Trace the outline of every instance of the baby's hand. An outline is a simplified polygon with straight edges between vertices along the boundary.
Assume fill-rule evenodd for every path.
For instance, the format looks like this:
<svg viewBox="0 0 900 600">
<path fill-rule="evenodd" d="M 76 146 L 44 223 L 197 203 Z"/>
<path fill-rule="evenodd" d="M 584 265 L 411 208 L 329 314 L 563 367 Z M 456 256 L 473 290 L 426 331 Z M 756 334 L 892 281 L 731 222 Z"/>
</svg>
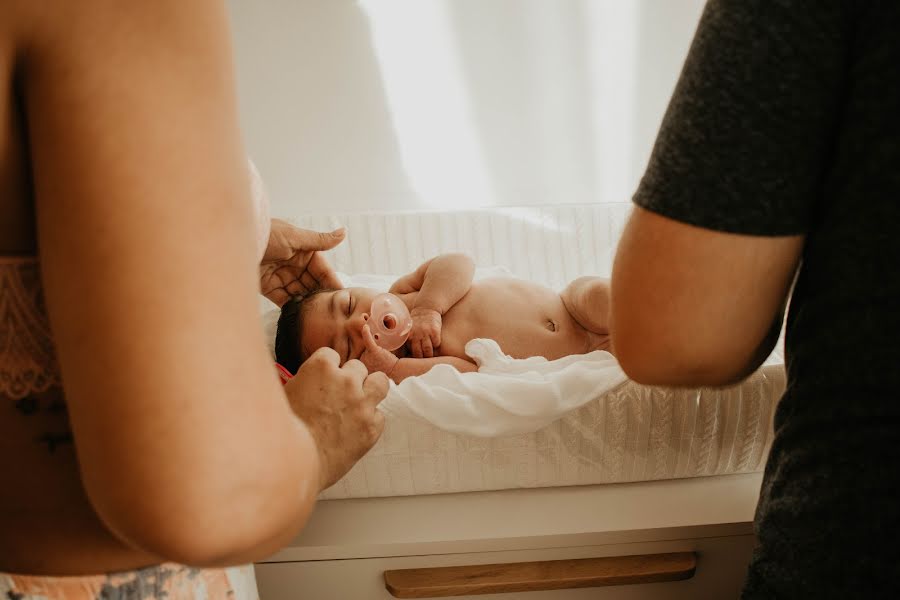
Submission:
<svg viewBox="0 0 900 600">
<path fill-rule="evenodd" d="M 399 358 L 389 351 L 377 345 L 368 323 L 362 327 L 362 335 L 365 346 L 359 360 L 363 363 L 370 373 L 378 371 L 384 372 L 390 377 L 391 372 L 399 360 Z"/>
<path fill-rule="evenodd" d="M 416 358 L 432 358 L 435 354 L 433 350 L 441 345 L 442 318 L 440 313 L 432 309 L 418 307 L 411 310 L 413 325 L 407 343 L 410 353 Z"/>
</svg>

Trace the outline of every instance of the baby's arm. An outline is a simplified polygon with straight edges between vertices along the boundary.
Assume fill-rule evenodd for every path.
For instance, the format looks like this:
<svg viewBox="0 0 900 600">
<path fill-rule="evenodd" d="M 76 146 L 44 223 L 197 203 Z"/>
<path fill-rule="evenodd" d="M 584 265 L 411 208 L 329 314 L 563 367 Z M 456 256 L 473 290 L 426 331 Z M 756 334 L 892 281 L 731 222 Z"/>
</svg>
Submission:
<svg viewBox="0 0 900 600">
<path fill-rule="evenodd" d="M 474 274 L 474 260 L 463 254 L 456 253 L 439 255 L 425 262 L 415 271 L 395 282 L 390 291 L 396 294 L 404 294 L 418 292 L 410 312 L 413 319 L 413 327 L 408 343 L 411 352 L 415 358 L 431 358 L 434 354 L 434 348 L 439 347 L 441 343 L 441 332 L 442 316 L 460 300 L 470 289 Z"/>
<path fill-rule="evenodd" d="M 583 327 L 594 334 L 608 335 L 609 329 L 610 287 L 608 279 L 597 277 L 588 276 L 579 278 L 573 281 L 564 289 L 560 295 L 563 302 L 570 315 Z"/>
<path fill-rule="evenodd" d="M 400 358 L 390 372 L 386 374 L 397 384 L 407 377 L 425 374 L 433 367 L 439 364 L 449 364 L 461 372 L 472 372 L 477 371 L 477 366 L 473 363 L 464 359 L 452 356 L 441 356 L 429 358 Z"/>
<path fill-rule="evenodd" d="M 399 358 L 392 353 L 378 346 L 368 325 L 364 325 L 362 331 L 363 340 L 365 348 L 359 359 L 370 372 L 381 371 L 388 375 L 394 382 L 398 383 L 410 376 L 422 375 L 438 364 L 448 364 L 463 372 L 477 371 L 475 364 L 467 360 L 451 356 L 424 358 Z"/>
<path fill-rule="evenodd" d="M 420 265 L 415 271 L 403 277 L 394 283 L 389 292 L 399 295 L 419 291 L 414 304 L 414 308 L 426 308 L 444 314 L 460 299 L 467 293 L 471 286 L 475 269 L 474 262 L 467 254 L 451 253 L 437 256 Z"/>
</svg>

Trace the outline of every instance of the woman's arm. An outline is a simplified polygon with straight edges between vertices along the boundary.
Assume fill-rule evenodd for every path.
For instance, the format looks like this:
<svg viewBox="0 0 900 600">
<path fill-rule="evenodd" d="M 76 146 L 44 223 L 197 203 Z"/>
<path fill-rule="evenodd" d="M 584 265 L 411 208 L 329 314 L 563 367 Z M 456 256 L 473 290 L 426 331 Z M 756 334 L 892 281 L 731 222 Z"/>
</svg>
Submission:
<svg viewBox="0 0 900 600">
<path fill-rule="evenodd" d="M 225 6 L 219 1 L 136 0 L 124 4 L 107 0 L 28 3 L 35 25 L 23 52 L 21 73 L 28 123 L 46 301 L 56 341 L 84 487 L 101 520 L 121 539 L 164 559 L 194 564 L 232 563 L 262 558 L 289 540 L 305 522 L 320 488 L 321 454 L 308 428 L 292 413 L 268 358 L 257 312 L 258 265 L 254 261 L 255 236 L 244 152 L 238 128 Z M 321 382 L 355 399 L 378 395 L 362 389 L 362 376 L 322 367 L 301 393 L 313 393 Z"/>
</svg>

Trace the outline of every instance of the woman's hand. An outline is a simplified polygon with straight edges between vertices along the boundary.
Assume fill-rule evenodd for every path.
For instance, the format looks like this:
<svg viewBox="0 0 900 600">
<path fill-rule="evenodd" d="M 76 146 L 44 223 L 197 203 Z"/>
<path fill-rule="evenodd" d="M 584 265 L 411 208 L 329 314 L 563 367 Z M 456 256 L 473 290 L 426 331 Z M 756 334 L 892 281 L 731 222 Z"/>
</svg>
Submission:
<svg viewBox="0 0 900 600">
<path fill-rule="evenodd" d="M 345 237 L 346 231 L 342 228 L 329 232 L 317 232 L 299 228 L 279 219 L 273 219 L 267 248 L 260 265 L 260 279 L 261 293 L 274 303 L 280 307 L 292 296 L 304 295 L 316 289 L 323 288 L 339 289 L 343 287 L 334 271 L 320 252 L 336 247 Z"/>
<path fill-rule="evenodd" d="M 340 366 L 338 353 L 326 347 L 318 350 L 307 359 L 296 374 L 284 387 L 293 411 L 305 423 L 315 440 L 320 457 L 320 492 L 334 484 L 375 444 L 384 429 L 384 415 L 376 408 L 388 391 L 388 378 L 382 373 L 369 373 L 359 360 L 351 360 Z"/>
<path fill-rule="evenodd" d="M 362 329 L 362 336 L 365 347 L 359 359 L 366 367 L 371 372 L 382 372 L 389 376 L 399 360 L 393 353 L 378 346 L 371 331 L 367 323 Z"/>
<path fill-rule="evenodd" d="M 441 345 L 442 316 L 438 311 L 432 309 L 416 307 L 410 312 L 413 324 L 406 345 L 413 357 L 418 358 L 430 358 L 435 356 L 434 349 Z"/>
</svg>

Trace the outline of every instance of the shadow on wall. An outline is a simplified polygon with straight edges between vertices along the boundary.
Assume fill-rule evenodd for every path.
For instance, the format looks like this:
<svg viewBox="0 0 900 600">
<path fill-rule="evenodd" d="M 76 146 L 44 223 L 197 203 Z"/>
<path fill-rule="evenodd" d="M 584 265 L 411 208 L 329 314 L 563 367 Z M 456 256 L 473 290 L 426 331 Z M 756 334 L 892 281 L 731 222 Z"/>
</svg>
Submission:
<svg viewBox="0 0 900 600">
<path fill-rule="evenodd" d="M 357 2 L 346 0 L 324 0 L 253 2 L 228 0 L 231 14 L 242 125 L 249 150 L 265 179 L 275 215 L 288 215 L 337 207 L 347 210 L 402 207 L 416 203 L 402 166 L 380 72 L 372 47 L 369 22 Z"/>
</svg>

